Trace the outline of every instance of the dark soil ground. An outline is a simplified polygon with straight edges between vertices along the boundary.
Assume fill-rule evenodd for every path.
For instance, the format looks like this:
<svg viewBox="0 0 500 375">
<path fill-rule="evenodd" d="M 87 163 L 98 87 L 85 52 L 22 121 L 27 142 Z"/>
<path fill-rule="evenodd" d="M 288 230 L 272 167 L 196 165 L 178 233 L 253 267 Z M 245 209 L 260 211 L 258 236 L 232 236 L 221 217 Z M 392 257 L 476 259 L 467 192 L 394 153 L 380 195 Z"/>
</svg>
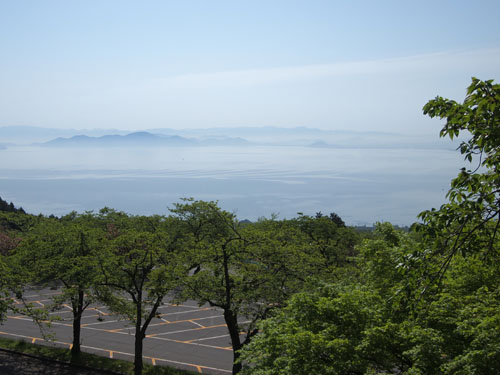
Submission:
<svg viewBox="0 0 500 375">
<path fill-rule="evenodd" d="M 0 350 L 0 375 L 103 375 L 102 372 L 73 367 L 65 364 L 42 360 L 18 354 L 7 352 Z"/>
</svg>

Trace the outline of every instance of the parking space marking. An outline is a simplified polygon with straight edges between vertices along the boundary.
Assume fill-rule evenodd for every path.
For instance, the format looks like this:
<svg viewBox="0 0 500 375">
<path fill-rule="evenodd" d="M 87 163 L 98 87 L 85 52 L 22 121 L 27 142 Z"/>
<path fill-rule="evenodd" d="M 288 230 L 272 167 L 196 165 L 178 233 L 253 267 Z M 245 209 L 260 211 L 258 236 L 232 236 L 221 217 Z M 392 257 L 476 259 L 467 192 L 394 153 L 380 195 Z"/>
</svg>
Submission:
<svg viewBox="0 0 500 375">
<path fill-rule="evenodd" d="M 19 300 L 17 304 L 28 303 L 26 304 L 33 303 L 37 303 L 42 305 L 43 306 L 45 305 L 41 303 L 44 302 L 49 302 L 53 300 L 49 299 L 40 299 L 38 300 L 33 300 L 29 301 L 25 300 L 20 301 Z"/>
<path fill-rule="evenodd" d="M 54 311 L 47 314 L 51 315 L 64 314 L 68 314 L 73 312 L 71 311 Z"/>
<path fill-rule="evenodd" d="M 199 309 L 201 307 L 199 306 L 194 306 L 190 305 L 178 304 L 164 303 L 163 305 L 159 306 L 159 309 L 167 307 L 186 307 L 195 309 Z"/>
<path fill-rule="evenodd" d="M 71 349 L 72 345 L 71 344 L 63 342 L 57 341 L 48 341 L 42 338 L 29 336 L 24 335 L 16 334 L 5 332 L 0 331 L 0 335 L 3 335 L 16 337 L 24 339 L 31 339 L 33 344 L 34 343 L 37 341 L 39 341 L 53 343 L 66 346 L 67 344 Z"/>
<path fill-rule="evenodd" d="M 196 331 L 213 328 L 225 327 L 227 325 L 223 324 L 219 324 L 221 325 L 217 325 L 202 327 L 188 329 L 175 331 L 169 332 L 160 333 L 156 334 L 146 335 L 146 337 L 155 337 L 160 336 L 187 332 Z M 185 342 L 187 341 L 182 341 Z"/>
<path fill-rule="evenodd" d="M 63 293 L 61 292 L 51 292 L 49 293 L 44 293 L 43 296 L 55 295 L 59 295 Z M 24 298 L 29 298 L 38 297 L 42 296 L 39 294 L 35 294 L 37 295 L 32 295 L 24 296 Z"/>
<path fill-rule="evenodd" d="M 216 316 L 213 316 L 197 318 L 182 320 L 177 320 L 171 321 L 167 323 L 167 322 L 151 324 L 150 325 L 149 327 L 164 325 L 169 324 L 174 324 L 190 322 L 193 323 L 193 321 L 197 321 L 202 320 L 217 318 L 222 318 L 222 316 L 218 315 L 214 315 Z"/>
<path fill-rule="evenodd" d="M 199 327 L 204 328 L 206 327 L 192 320 L 188 320 L 188 322 L 189 322 L 198 326 Z"/>
<path fill-rule="evenodd" d="M 206 308 L 198 308 L 191 310 L 176 312 L 167 313 L 159 314 L 158 316 L 160 317 L 179 314 L 184 314 L 196 312 L 211 310 L 216 310 L 216 309 L 208 307 Z"/>
<path fill-rule="evenodd" d="M 184 341 L 186 343 L 190 343 L 200 341 L 210 340 L 219 338 L 228 337 L 229 337 L 229 334 L 225 334 L 223 335 L 211 337 L 207 337 L 203 338 L 195 339 Z"/>
<path fill-rule="evenodd" d="M 125 334 L 129 334 L 126 332 L 122 332 L 114 330 L 109 329 L 97 328 L 93 327 L 89 327 L 85 326 L 84 328 L 82 325 L 82 329 L 95 330 L 95 331 L 111 333 Z M 129 327 L 130 329 L 134 329 L 134 327 Z"/>
<path fill-rule="evenodd" d="M 159 337 L 156 336 L 148 338 L 152 339 L 165 341 L 178 343 L 203 347 L 228 351 L 232 351 L 232 347 L 224 347 L 212 345 L 203 344 L 194 342 L 184 341 L 166 338 L 164 337 Z"/>
<path fill-rule="evenodd" d="M 206 366 L 183 362 L 153 357 L 147 356 L 143 356 L 143 359 L 149 359 L 159 361 L 185 366 L 193 367 L 200 373 L 202 373 L 202 369 L 212 370 L 231 374 L 232 371 Z M 48 341 L 42 338 L 38 338 L 29 336 L 22 335 L 9 333 L 0 331 L 0 335 L 4 335 L 27 339 L 32 339 L 33 342 L 37 340 L 66 346 L 66 345 L 70 346 L 72 345 L 64 342 L 56 341 Z M 117 351 L 116 351 L 88 346 L 82 345 L 82 348 L 90 349 L 100 351 L 108 352 L 111 359 L 115 353 L 127 356 L 132 356 L 133 358 L 135 354 Z"/>
<path fill-rule="evenodd" d="M 156 327 L 156 332 L 144 337 L 148 339 L 184 345 L 192 345 L 200 347 L 200 351 L 210 349 L 222 354 L 219 350 L 232 351 L 232 346 L 209 345 L 216 342 L 224 344 L 226 340 L 220 340 L 230 336 L 225 331 L 220 330 L 227 325 L 223 323 L 223 317 L 220 313 L 221 309 L 214 307 L 173 304 L 166 303 L 161 306 L 163 313 L 157 315 L 156 323 L 150 324 L 149 327 Z M 82 318 L 88 323 L 82 323 L 80 328 L 100 332 L 133 335 L 134 328 L 127 320 L 115 315 L 105 306 L 96 305 L 88 307 Z M 151 359 L 152 365 L 167 364 L 174 364 L 191 367 L 199 373 L 214 371 L 230 374 L 232 371 L 217 368 L 162 358 L 143 356 L 145 360 Z M 50 322 L 53 326 L 72 327 L 73 319 L 66 314 L 73 313 L 70 304 L 63 304 L 60 310 L 47 313 L 52 316 L 60 314 L 59 319 Z M 26 336 L 0 331 L 0 335 L 4 334 L 20 338 L 28 339 L 33 343 L 46 342 L 71 348 L 71 344 L 58 341 L 47 340 L 43 338 Z M 114 350 L 106 349 L 82 345 L 82 349 L 84 348 L 102 352 L 111 358 L 116 358 L 118 354 L 134 358 L 133 354 Z M 52 299 L 48 295 L 37 295 L 38 299 L 28 302 L 33 305 L 37 304 L 46 308 L 51 306 Z M 35 320 L 24 315 L 16 315 L 14 310 L 12 316 L 6 316 L 8 318 L 32 322 Z M 174 328 L 173 324 L 181 324 L 187 323 L 177 328 L 187 328 L 175 330 L 171 332 L 160 332 Z M 103 321 L 102 316 L 108 316 L 114 320 Z M 170 335 L 179 334 L 178 339 Z M 193 332 L 186 337 L 183 333 Z M 202 322 L 210 318 L 210 322 Z M 115 340 L 110 335 L 109 340 Z M 189 357 L 179 359 L 185 359 L 189 361 Z M 210 340 L 218 340 L 211 343 Z M 93 322 L 96 317 L 98 321 Z M 53 295 L 62 293 L 52 293 Z M 111 326 L 106 326 L 109 322 Z"/>
<path fill-rule="evenodd" d="M 213 316 L 198 318 L 188 319 L 184 320 L 168 321 L 161 319 L 159 319 L 163 321 L 161 323 L 157 323 L 151 324 L 147 327 L 153 327 L 165 325 L 184 323 L 188 322 L 193 323 L 195 323 L 193 321 L 209 319 L 217 318 L 221 318 L 220 314 L 215 316 Z M 132 328 L 133 327 L 129 326 L 127 327 L 119 328 L 111 330 L 109 331 L 112 332 L 118 332 Z M 205 326 L 204 326 L 200 325 L 201 327 L 210 328 Z"/>
<path fill-rule="evenodd" d="M 99 312 L 98 313 L 105 316 L 109 315 L 109 314 L 98 309 L 105 307 L 106 306 L 101 306 L 103 307 L 89 308 L 87 309 L 92 310 Z"/>
<path fill-rule="evenodd" d="M 111 320 L 109 321 L 105 321 L 93 323 L 89 323 L 81 324 L 81 327 L 87 327 L 93 325 L 99 325 L 118 322 L 121 320 Z"/>
</svg>

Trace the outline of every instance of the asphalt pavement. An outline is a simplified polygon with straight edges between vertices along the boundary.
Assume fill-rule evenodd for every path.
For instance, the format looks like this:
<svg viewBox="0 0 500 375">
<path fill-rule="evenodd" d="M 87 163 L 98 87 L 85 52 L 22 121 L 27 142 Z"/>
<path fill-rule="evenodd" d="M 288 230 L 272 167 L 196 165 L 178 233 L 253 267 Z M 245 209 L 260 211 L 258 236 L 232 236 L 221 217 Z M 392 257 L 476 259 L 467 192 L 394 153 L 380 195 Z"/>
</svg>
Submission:
<svg viewBox="0 0 500 375">
<path fill-rule="evenodd" d="M 166 302 L 160 307 L 158 316 L 151 322 L 144 340 L 144 361 L 156 365 L 165 365 L 206 374 L 231 374 L 233 356 L 229 335 L 220 309 L 206 306 L 199 307 L 193 300 L 181 304 L 173 304 Z M 81 346 L 83 351 L 109 357 L 132 361 L 134 354 L 134 329 L 129 322 L 111 313 L 104 305 L 92 305 L 87 308 L 82 318 Z M 54 316 L 58 316 L 60 320 L 52 322 L 48 332 L 54 335 L 54 340 L 45 339 L 38 325 L 29 317 L 17 314 L 9 314 L 7 319 L 0 327 L 0 336 L 41 344 L 70 348 L 72 340 L 72 308 L 66 304 L 62 310 L 50 313 Z M 61 292 L 56 290 L 44 289 L 27 293 L 25 299 L 35 306 L 44 307 L 51 305 L 51 298 Z"/>
</svg>

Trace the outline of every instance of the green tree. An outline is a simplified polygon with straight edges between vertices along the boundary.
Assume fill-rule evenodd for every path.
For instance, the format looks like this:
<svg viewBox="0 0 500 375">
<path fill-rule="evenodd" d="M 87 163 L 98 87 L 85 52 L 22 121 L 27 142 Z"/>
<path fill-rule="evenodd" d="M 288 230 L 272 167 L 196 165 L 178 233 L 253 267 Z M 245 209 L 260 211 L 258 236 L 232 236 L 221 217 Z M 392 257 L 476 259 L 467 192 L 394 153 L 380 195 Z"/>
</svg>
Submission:
<svg viewBox="0 0 500 375">
<path fill-rule="evenodd" d="M 290 374 L 299 375 L 322 374 L 327 375 L 364 374 L 369 367 L 370 361 L 364 357 L 360 348 L 365 330 L 381 320 L 377 307 L 381 302 L 378 296 L 365 288 L 332 286 L 324 286 L 312 292 L 304 292 L 294 295 L 287 306 L 273 317 L 260 323 L 261 333 L 242 351 L 242 359 L 248 364 L 243 371 L 244 374 L 261 375 L 281 375 Z"/>
<path fill-rule="evenodd" d="M 262 220 L 255 224 L 241 225 L 236 219 L 234 215 L 219 208 L 216 202 L 195 201 L 190 199 L 178 204 L 171 210 L 181 222 L 186 235 L 184 261 L 191 269 L 190 275 L 183 283 L 185 297 L 197 300 L 200 305 L 207 303 L 212 306 L 222 309 L 225 321 L 230 336 L 234 359 L 232 373 L 237 374 L 242 366 L 238 360 L 241 348 L 248 344 L 258 332 L 256 323 L 267 317 L 272 310 L 284 304 L 288 297 L 302 287 L 306 276 L 312 269 L 313 257 L 307 253 L 306 239 L 293 223 L 270 220 Z"/>
<path fill-rule="evenodd" d="M 72 357 L 77 357 L 81 351 L 81 321 L 84 310 L 94 301 L 95 291 L 95 280 L 97 267 L 96 252 L 99 236 L 95 229 L 88 223 L 88 217 L 80 216 L 73 213 L 60 219 L 45 219 L 30 230 L 17 249 L 16 254 L 18 268 L 26 273 L 29 280 L 36 285 L 58 284 L 62 285 L 61 294 L 53 299 L 52 309 L 59 309 L 65 303 L 69 302 L 72 310 L 73 341 L 71 349 Z"/>
<path fill-rule="evenodd" d="M 18 313 L 26 314 L 31 316 L 36 319 L 40 319 L 41 315 L 39 309 L 34 309 L 33 306 L 25 302 L 22 297 L 23 287 L 27 282 L 26 277 L 26 267 L 18 268 L 14 259 L 17 248 L 26 234 L 40 219 L 40 218 L 25 214 L 20 211 L 4 211 L 0 210 L 0 322 L 5 319 L 6 313 L 9 309 L 14 310 Z M 13 303 L 12 295 L 24 303 L 21 305 L 17 305 Z"/>
<path fill-rule="evenodd" d="M 500 84 L 493 84 L 493 80 L 483 81 L 473 78 L 465 99 L 462 103 L 440 97 L 430 100 L 423 108 L 425 114 L 447 120 L 439 135 L 453 139 L 462 135 L 469 138 L 460 143 L 459 150 L 470 163 L 469 167 L 464 167 L 451 183 L 451 187 L 447 194 L 449 202 L 441 206 L 438 210 L 434 209 L 422 212 L 420 216 L 426 225 L 423 227 L 435 241 L 434 248 L 439 249 L 431 254 L 440 258 L 442 265 L 433 279 L 440 279 L 449 266 L 453 257 L 460 253 L 464 255 L 478 253 L 488 256 L 498 245 L 498 235 L 500 223 Z"/>
<path fill-rule="evenodd" d="M 9 212 L 16 212 L 24 214 L 26 213 L 22 207 L 18 208 L 16 208 L 12 202 L 8 203 L 8 202 L 4 200 L 0 197 L 0 211 Z"/>
<path fill-rule="evenodd" d="M 325 275 L 330 275 L 337 278 L 346 277 L 345 272 L 341 272 L 348 264 L 352 264 L 356 253 L 355 248 L 358 238 L 353 229 L 346 227 L 344 223 L 340 217 L 333 212 L 328 216 L 323 216 L 319 211 L 314 218 L 300 213 L 298 218 L 294 220 L 297 224 L 300 230 L 307 236 L 310 249 L 316 252 L 323 259 Z"/>
<path fill-rule="evenodd" d="M 458 375 L 472 374 L 483 375 L 500 373 L 500 249 L 498 237 L 500 206 L 500 125 L 499 120 L 500 86 L 474 79 L 464 102 L 460 103 L 438 97 L 423 108 L 426 114 L 448 119 L 440 135 L 454 138 L 464 133 L 471 137 L 459 146 L 460 151 L 473 166 L 463 169 L 453 181 L 448 195 L 449 201 L 438 209 L 421 213 L 424 223 L 415 225 L 409 233 L 399 231 L 387 223 L 378 224 L 372 237 L 361 243 L 357 260 L 360 270 L 358 279 L 343 279 L 325 288 L 296 295 L 285 309 L 269 320 L 262 323 L 262 332 L 243 351 L 242 358 L 250 364 L 244 371 L 249 374 L 306 374 L 310 373 L 333 374 L 357 373 L 361 374 Z"/>
<path fill-rule="evenodd" d="M 10 282 L 9 276 L 11 273 L 4 259 L 4 255 L 0 252 L 0 323 L 6 319 L 6 314 L 11 305 L 11 298 L 9 291 L 11 283 Z"/>
<path fill-rule="evenodd" d="M 426 328 L 411 316 L 409 300 L 414 294 L 408 295 L 406 274 L 400 270 L 411 258 L 411 254 L 418 245 L 411 235 L 398 230 L 388 223 L 377 224 L 373 239 L 366 239 L 359 247 L 359 255 L 355 261 L 359 268 L 355 277 L 345 277 L 338 279 L 327 278 L 331 283 L 294 295 L 288 305 L 275 316 L 262 323 L 262 332 L 242 353 L 243 358 L 248 364 L 244 372 L 250 374 L 308 374 L 312 373 L 331 374 L 370 374 L 374 373 L 397 374 L 435 373 L 433 369 L 440 352 L 435 350 L 436 343 L 440 343 L 441 337 L 438 332 Z M 346 264 L 346 270 L 352 270 L 352 265 Z"/>
<path fill-rule="evenodd" d="M 108 230 L 108 238 L 99 254 L 100 283 L 109 288 L 110 293 L 101 295 L 102 300 L 107 303 L 111 310 L 127 318 L 134 324 L 135 332 L 135 345 L 134 374 L 141 375 L 143 367 L 143 341 L 150 323 L 157 314 L 164 298 L 175 286 L 174 281 L 177 275 L 175 259 L 175 239 L 168 235 L 168 224 L 163 217 L 158 216 L 148 217 L 128 217 L 123 214 L 112 211 L 101 211 L 100 219 L 106 226 Z"/>
</svg>

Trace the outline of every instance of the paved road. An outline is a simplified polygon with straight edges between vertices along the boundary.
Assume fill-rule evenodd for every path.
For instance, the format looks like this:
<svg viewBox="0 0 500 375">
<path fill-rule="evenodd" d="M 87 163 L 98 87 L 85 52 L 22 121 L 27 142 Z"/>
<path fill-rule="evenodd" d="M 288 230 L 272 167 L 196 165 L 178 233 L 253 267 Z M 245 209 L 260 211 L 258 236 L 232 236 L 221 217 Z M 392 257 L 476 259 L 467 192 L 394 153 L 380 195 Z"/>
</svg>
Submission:
<svg viewBox="0 0 500 375">
<path fill-rule="evenodd" d="M 167 365 L 206 374 L 230 374 L 232 365 L 232 353 L 229 336 L 220 310 L 209 307 L 199 307 L 193 301 L 178 305 L 166 303 L 159 308 L 159 316 L 152 321 L 144 341 L 144 360 L 155 365 Z M 82 319 L 82 350 L 88 352 L 119 359 L 133 360 L 134 346 L 134 332 L 129 323 L 113 315 L 103 306 L 96 305 L 87 308 Z M 0 326 L 0 336 L 33 342 L 65 347 L 70 347 L 72 340 L 71 308 L 67 306 L 62 310 L 51 314 L 59 316 L 62 320 L 53 322 L 49 332 L 55 334 L 55 340 L 49 343 L 43 338 L 38 326 L 27 316 L 10 314 L 6 322 Z M 25 299 L 37 306 L 48 306 L 51 302 L 51 297 L 60 292 L 48 289 L 28 293 Z"/>
</svg>

